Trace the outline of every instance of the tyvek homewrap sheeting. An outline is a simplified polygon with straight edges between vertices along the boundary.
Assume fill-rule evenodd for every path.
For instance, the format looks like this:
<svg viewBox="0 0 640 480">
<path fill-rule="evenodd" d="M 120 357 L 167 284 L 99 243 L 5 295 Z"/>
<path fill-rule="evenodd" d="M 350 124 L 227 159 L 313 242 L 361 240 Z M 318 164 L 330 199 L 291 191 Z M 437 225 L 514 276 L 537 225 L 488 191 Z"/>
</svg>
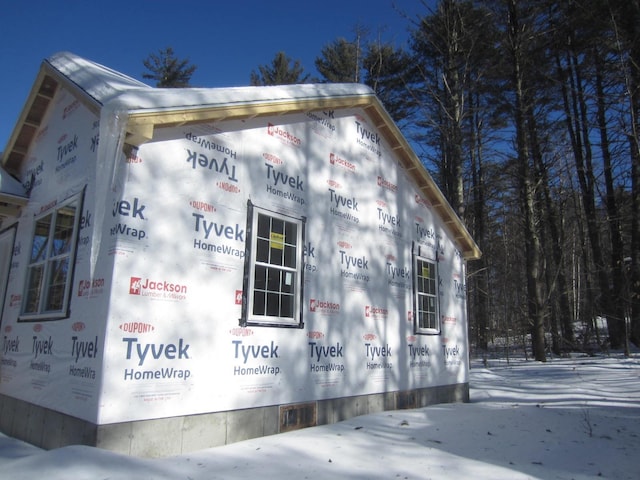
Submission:
<svg viewBox="0 0 640 480">
<path fill-rule="evenodd" d="M 261 100 L 275 106 L 280 101 L 372 94 L 366 87 L 341 85 L 162 91 L 131 84 L 120 90 L 97 85 L 90 96 L 102 103 L 98 113 L 74 103 L 71 89 L 61 89 L 24 172 L 43 161 L 43 174 L 34 187 L 29 215 L 86 188 L 70 318 L 32 324 L 18 322 L 19 301 L 10 304 L 2 322 L 10 342 L 21 338 L 38 347 L 3 354 L 1 391 L 100 424 L 309 401 L 467 382 L 468 375 L 464 281 L 464 261 L 447 230 L 365 111 L 359 108 L 317 109 L 299 113 L 259 116 L 155 127 L 150 138 L 128 154 L 123 153 L 132 118 L 181 107 L 182 112 L 217 106 L 246 108 Z M 259 207 L 306 220 L 304 286 L 300 299 L 304 328 L 240 327 L 247 235 L 247 202 Z M 416 335 L 413 327 L 412 254 L 416 249 L 439 265 L 441 335 Z M 24 280 L 19 273 L 26 260 L 31 226 L 26 224 L 17 232 L 23 251 L 17 256 L 11 293 L 19 298 Z M 70 137 L 79 152 L 51 163 L 51 152 Z M 128 82 L 107 70 L 104 83 Z M 80 85 L 85 79 L 70 67 L 66 74 Z"/>
<path fill-rule="evenodd" d="M 98 228 L 94 219 L 96 177 L 95 173 L 99 126 L 98 117 L 90 111 L 68 90 L 60 89 L 51 103 L 52 107 L 44 117 L 39 131 L 29 151 L 29 156 L 21 167 L 20 178 L 30 186 L 29 203 L 24 207 L 15 225 L 16 233 L 2 319 L 3 354 L 0 366 L 0 389 L 2 393 L 94 422 L 97 416 L 99 388 L 104 337 L 108 312 L 109 293 L 105 285 L 110 282 L 110 269 L 102 264 L 98 269 L 106 275 L 96 279 L 90 276 L 91 240 Z M 28 265 L 32 254 L 32 241 L 35 219 L 47 214 L 67 200 L 74 197 L 83 198 L 75 261 L 73 265 L 69 317 L 60 319 L 45 319 L 20 321 Z"/>
<path fill-rule="evenodd" d="M 112 302 L 105 349 L 106 362 L 100 423 L 254 407 L 467 382 L 464 282 L 464 262 L 441 225 L 383 141 L 363 142 L 360 129 L 366 129 L 376 141 L 380 138 L 361 110 L 346 110 L 159 129 L 153 140 L 142 145 L 121 171 L 123 189 L 113 193 L 112 202 L 124 202 L 124 215 L 109 215 L 102 247 L 114 253 L 113 293 L 120 301 Z M 269 210 L 307 219 L 302 329 L 239 327 L 246 241 L 247 200 Z M 414 241 L 431 259 L 439 259 L 443 335 L 414 335 L 412 311 L 411 255 Z"/>
</svg>

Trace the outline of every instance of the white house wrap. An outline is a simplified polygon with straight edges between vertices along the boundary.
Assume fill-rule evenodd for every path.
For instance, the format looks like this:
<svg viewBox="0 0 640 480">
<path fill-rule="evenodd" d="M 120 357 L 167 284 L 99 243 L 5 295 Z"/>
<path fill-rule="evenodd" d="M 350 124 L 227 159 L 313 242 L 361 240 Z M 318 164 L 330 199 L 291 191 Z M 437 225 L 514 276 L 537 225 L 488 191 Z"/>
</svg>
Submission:
<svg viewBox="0 0 640 480">
<path fill-rule="evenodd" d="M 0 234 L 0 286 L 2 311 L 0 365 L 0 430 L 45 447 L 82 443 L 139 455 L 168 455 L 304 426 L 333 422 L 363 413 L 468 399 L 468 355 L 465 262 L 481 253 L 371 90 L 358 83 L 212 89 L 156 89 L 66 52 L 45 60 L 2 158 L 2 177 L 13 180 L 13 190 L 0 197 L 4 207 Z M 15 192 L 16 179 L 25 191 Z"/>
</svg>

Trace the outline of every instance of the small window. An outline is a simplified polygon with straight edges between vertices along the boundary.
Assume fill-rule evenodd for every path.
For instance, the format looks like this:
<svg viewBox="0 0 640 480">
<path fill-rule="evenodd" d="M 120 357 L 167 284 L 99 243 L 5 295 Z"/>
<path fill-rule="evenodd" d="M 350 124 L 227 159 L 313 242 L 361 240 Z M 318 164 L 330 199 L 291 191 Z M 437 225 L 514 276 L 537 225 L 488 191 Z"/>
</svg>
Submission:
<svg viewBox="0 0 640 480">
<path fill-rule="evenodd" d="M 431 259 L 421 256 L 419 251 L 414 257 L 414 312 L 415 332 L 422 334 L 440 334 L 440 323 L 438 303 L 439 296 L 438 291 L 438 283 L 437 260 Z"/>
<path fill-rule="evenodd" d="M 285 326 L 302 327 L 301 302 L 302 286 L 304 219 L 291 217 L 262 209 L 249 203 L 247 237 L 250 251 L 246 261 L 243 301 L 243 313 L 241 323 L 245 325 Z"/>
<path fill-rule="evenodd" d="M 81 198 L 79 194 L 34 219 L 35 225 L 27 271 L 26 282 L 23 298 L 21 320 L 41 320 L 68 317 L 68 305 L 71 291 L 72 273 L 75 256 L 81 207 Z"/>
</svg>

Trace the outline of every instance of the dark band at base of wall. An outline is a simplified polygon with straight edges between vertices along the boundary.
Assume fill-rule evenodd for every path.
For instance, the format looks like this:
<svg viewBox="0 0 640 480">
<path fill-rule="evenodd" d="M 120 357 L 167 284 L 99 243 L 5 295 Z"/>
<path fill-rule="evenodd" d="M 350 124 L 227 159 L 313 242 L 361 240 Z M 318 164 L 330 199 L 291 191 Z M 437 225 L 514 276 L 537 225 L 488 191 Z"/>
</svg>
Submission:
<svg viewBox="0 0 640 480">
<path fill-rule="evenodd" d="M 98 425 L 8 396 L 0 395 L 0 431 L 7 435 L 45 449 L 51 449 L 78 444 L 96 447 L 138 457 L 160 457 L 171 456 L 259 437 L 281 433 L 281 405 L 203 414 L 112 424 Z M 308 402 L 303 403 L 305 407 L 315 404 L 315 425 L 331 424 L 362 415 L 397 409 L 422 407 L 442 403 L 469 402 L 469 383 L 463 383 L 398 392 L 391 392 Z"/>
</svg>

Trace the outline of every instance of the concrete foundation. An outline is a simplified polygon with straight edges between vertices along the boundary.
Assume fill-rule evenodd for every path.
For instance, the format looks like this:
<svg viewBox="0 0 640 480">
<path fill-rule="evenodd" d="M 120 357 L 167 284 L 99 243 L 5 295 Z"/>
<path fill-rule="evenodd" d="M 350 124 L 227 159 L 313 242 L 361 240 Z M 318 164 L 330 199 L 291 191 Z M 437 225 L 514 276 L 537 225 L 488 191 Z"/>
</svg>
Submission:
<svg viewBox="0 0 640 480">
<path fill-rule="evenodd" d="M 279 433 L 281 429 L 280 406 L 275 406 L 114 424 L 98 425 L 4 395 L 0 395 L 0 430 L 7 435 L 46 449 L 52 449 L 74 444 L 88 445 L 138 457 L 165 457 Z M 402 408 L 421 407 L 440 403 L 469 402 L 469 384 L 465 383 L 420 389 L 407 392 L 391 392 L 308 402 L 315 405 L 315 425 L 331 424 L 361 415 Z"/>
</svg>

